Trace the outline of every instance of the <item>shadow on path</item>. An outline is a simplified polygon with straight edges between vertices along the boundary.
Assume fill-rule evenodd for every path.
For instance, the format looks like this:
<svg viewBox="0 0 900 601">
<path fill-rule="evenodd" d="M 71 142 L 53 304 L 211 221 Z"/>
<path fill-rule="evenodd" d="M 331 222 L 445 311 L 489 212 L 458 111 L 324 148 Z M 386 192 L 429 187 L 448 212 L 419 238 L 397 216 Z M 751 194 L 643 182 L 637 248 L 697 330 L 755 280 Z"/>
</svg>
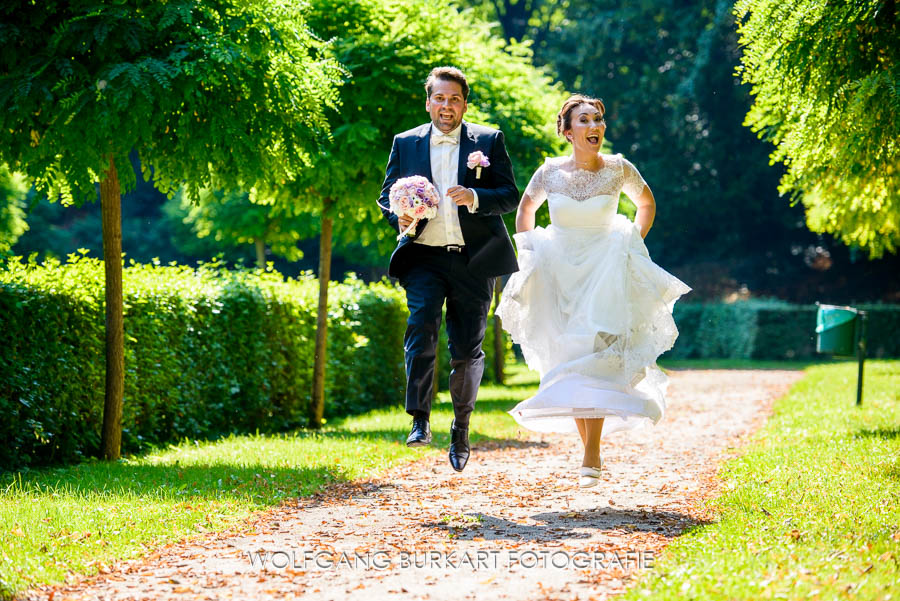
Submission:
<svg viewBox="0 0 900 601">
<path fill-rule="evenodd" d="M 610 508 L 601 508 L 587 511 L 564 511 L 543 513 L 530 516 L 533 520 L 545 523 L 538 525 L 528 525 L 481 513 L 464 514 L 472 521 L 465 520 L 463 524 L 455 521 L 426 523 L 422 525 L 449 534 L 456 540 L 472 540 L 476 539 L 544 542 L 587 539 L 591 538 L 594 531 L 658 532 L 668 534 L 676 534 L 688 528 L 706 525 L 711 522 L 695 519 L 684 513 L 664 511 L 646 511 Z"/>
</svg>

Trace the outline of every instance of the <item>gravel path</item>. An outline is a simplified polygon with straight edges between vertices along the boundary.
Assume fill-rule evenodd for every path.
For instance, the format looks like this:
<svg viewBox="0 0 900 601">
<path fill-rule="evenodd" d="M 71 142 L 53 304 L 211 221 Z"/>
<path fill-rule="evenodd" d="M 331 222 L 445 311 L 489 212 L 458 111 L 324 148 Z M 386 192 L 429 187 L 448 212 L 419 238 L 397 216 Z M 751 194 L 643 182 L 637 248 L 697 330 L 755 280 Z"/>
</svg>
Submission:
<svg viewBox="0 0 900 601">
<path fill-rule="evenodd" d="M 69 585 L 29 591 L 25 599 L 271 599 L 298 598 L 327 601 L 346 597 L 375 601 L 381 599 L 605 599 L 620 592 L 652 564 L 663 548 L 686 527 L 714 519 L 703 502 L 717 494 L 716 466 L 765 420 L 773 400 L 785 393 L 800 375 L 797 371 L 673 371 L 666 418 L 656 427 L 612 436 L 601 446 L 606 468 L 599 487 L 578 490 L 576 472 L 581 454 L 578 437 L 530 434 L 508 444 L 476 447 L 464 473 L 455 474 L 445 458 L 427 458 L 391 471 L 376 480 L 335 485 L 316 496 L 269 510 L 237 531 L 165 548 L 142 560 L 121 563 L 102 574 Z"/>
</svg>

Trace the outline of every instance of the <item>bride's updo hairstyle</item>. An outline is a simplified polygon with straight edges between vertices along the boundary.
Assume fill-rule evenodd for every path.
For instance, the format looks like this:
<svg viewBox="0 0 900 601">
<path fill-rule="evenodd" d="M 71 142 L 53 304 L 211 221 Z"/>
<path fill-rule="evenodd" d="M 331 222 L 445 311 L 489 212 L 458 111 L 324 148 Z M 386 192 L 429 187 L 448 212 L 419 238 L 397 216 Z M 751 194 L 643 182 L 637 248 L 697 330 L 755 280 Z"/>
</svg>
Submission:
<svg viewBox="0 0 900 601">
<path fill-rule="evenodd" d="M 558 114 L 557 121 L 557 132 L 560 137 L 565 137 L 564 131 L 571 129 L 571 118 L 573 110 L 582 104 L 587 104 L 596 108 L 601 114 L 601 116 L 605 115 L 605 106 L 602 100 L 586 96 L 579 94 L 575 94 L 566 100 Z"/>
</svg>

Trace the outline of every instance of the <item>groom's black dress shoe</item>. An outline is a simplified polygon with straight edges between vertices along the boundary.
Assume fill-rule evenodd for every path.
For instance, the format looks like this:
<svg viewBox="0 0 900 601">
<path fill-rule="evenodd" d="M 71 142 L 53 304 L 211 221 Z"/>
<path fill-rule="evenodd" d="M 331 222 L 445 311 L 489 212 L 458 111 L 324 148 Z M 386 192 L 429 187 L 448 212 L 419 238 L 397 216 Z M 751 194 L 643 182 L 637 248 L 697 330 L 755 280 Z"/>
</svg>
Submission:
<svg viewBox="0 0 900 601">
<path fill-rule="evenodd" d="M 449 460 L 451 465 L 455 471 L 460 472 L 465 468 L 470 455 L 470 447 L 468 437 L 468 428 L 461 428 L 456 426 L 454 422 L 451 426 L 451 441 L 449 451 Z"/>
<path fill-rule="evenodd" d="M 432 437 L 428 416 L 413 416 L 413 421 L 412 428 L 406 442 L 408 447 L 428 446 L 431 443 Z"/>
</svg>

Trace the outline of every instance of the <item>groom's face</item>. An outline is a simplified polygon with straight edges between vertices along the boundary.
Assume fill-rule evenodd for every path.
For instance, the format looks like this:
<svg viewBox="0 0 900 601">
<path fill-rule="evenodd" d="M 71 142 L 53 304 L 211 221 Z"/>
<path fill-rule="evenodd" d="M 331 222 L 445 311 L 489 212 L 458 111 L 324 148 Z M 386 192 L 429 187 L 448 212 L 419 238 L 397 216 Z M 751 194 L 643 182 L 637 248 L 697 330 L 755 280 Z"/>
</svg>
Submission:
<svg viewBox="0 0 900 601">
<path fill-rule="evenodd" d="M 447 133 L 455 129 L 460 124 L 467 109 L 467 105 L 461 85 L 457 82 L 438 78 L 434 80 L 430 96 L 426 99 L 426 109 L 430 114 L 432 122 L 440 131 Z"/>
</svg>

